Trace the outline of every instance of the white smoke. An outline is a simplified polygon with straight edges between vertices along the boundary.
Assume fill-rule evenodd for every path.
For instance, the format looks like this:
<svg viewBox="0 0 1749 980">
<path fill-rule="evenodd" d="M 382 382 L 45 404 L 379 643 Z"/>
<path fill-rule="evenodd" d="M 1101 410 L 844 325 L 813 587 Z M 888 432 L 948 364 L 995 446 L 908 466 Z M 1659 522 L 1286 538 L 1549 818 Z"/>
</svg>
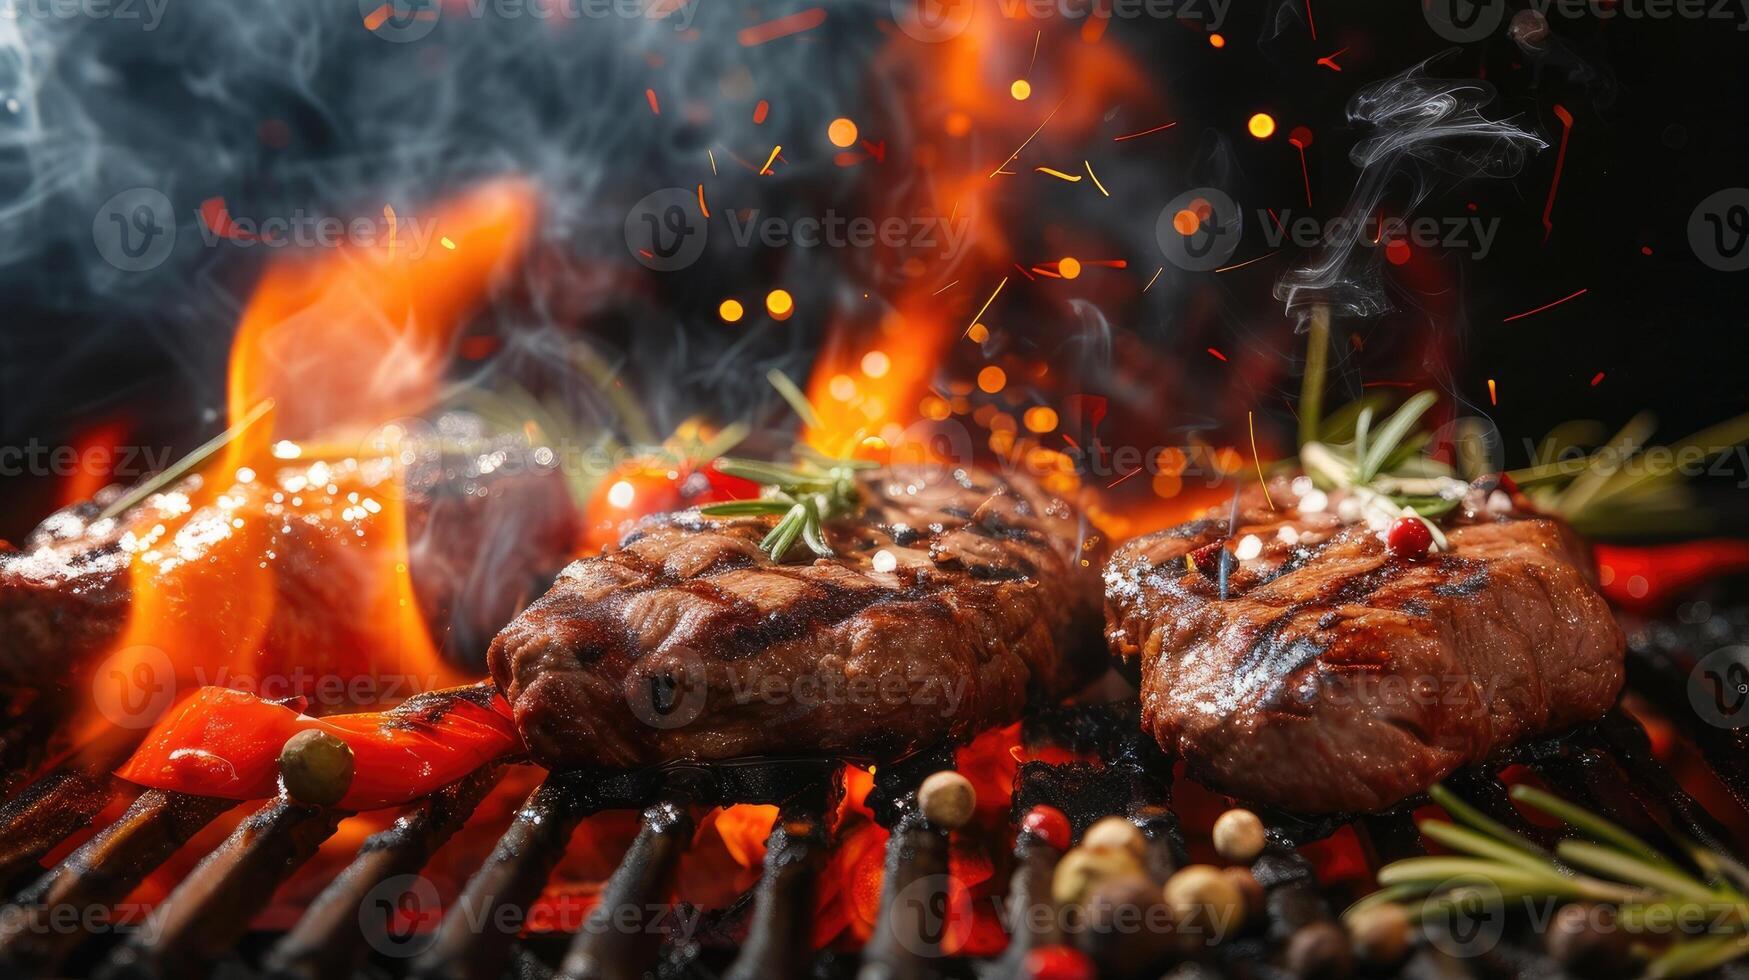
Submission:
<svg viewBox="0 0 1749 980">
<path fill-rule="evenodd" d="M 1435 79 L 1426 74 L 1431 58 L 1398 75 L 1370 85 L 1353 96 L 1347 114 L 1350 122 L 1371 130 L 1348 154 L 1360 173 L 1340 220 L 1331 226 L 1343 230 L 1325 241 L 1309 263 L 1282 276 L 1273 293 L 1303 325 L 1315 305 L 1325 305 L 1337 316 L 1373 318 L 1393 309 L 1384 288 L 1377 249 L 1355 255 L 1370 216 L 1399 179 L 1407 183 L 1408 193 L 1397 207 L 1405 218 L 1440 188 L 1477 177 L 1502 178 L 1518 174 L 1529 150 L 1546 148 L 1548 142 L 1508 121 L 1488 119 L 1481 110 L 1495 100 L 1493 87 L 1476 79 Z"/>
</svg>

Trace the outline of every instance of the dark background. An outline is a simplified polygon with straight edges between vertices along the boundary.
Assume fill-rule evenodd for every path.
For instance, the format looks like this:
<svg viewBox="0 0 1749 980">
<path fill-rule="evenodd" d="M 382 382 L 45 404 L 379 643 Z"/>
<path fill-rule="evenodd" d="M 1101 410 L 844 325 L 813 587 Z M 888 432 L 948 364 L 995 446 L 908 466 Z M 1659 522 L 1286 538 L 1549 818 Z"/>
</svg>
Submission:
<svg viewBox="0 0 1749 980">
<path fill-rule="evenodd" d="M 776 179 L 730 186 L 778 211 L 880 196 L 905 180 L 911 107 L 928 102 L 938 78 L 882 76 L 876 53 L 897 42 L 887 3 L 832 3 L 826 24 L 796 38 L 748 49 L 733 42 L 733 29 L 810 6 L 725 3 L 698 14 L 701 36 L 658 67 L 608 25 L 556 43 L 542 24 L 447 21 L 426 41 L 393 46 L 367 34 L 349 3 L 287 3 L 247 13 L 171 0 L 154 32 L 112 22 L 24 18 L 0 49 L 0 87 L 26 104 L 0 120 L 0 445 L 62 445 L 98 424 L 123 425 L 126 442 L 184 452 L 221 429 L 228 329 L 267 253 L 205 246 L 187 225 L 172 262 L 135 277 L 104 267 L 91 244 L 91 215 L 117 189 L 161 186 L 187 223 L 200 200 L 223 195 L 237 214 L 281 214 L 293 207 L 369 213 L 381 200 L 423 199 L 491 172 L 530 171 L 554 189 L 541 255 L 574 259 L 565 284 L 519 282 L 473 329 L 507 339 L 497 363 L 460 365 L 460 372 L 521 372 L 556 386 L 520 338 L 582 335 L 656 403 L 662 425 L 699 410 L 724 418 L 768 407 L 762 372 L 774 364 L 801 376 L 825 332 L 792 324 L 726 329 L 713 312 L 728 283 L 790 285 L 805 310 L 813 293 L 881 292 L 881 272 L 850 256 L 718 256 L 682 274 L 650 274 L 629 261 L 619 234 L 626 203 L 657 186 L 693 183 L 705 145 L 799 143 L 840 113 L 889 138 L 891 164 L 879 171 L 796 166 Z M 1296 124 L 1316 132 L 1307 160 L 1318 216 L 1332 215 L 1356 180 L 1345 108 L 1356 90 L 1437 55 L 1430 75 L 1484 78 L 1499 90 L 1488 118 L 1511 118 L 1552 143 L 1511 179 L 1466 183 L 1430 196 L 1422 213 L 1499 216 L 1501 229 L 1488 256 L 1430 255 L 1431 277 L 1386 268 L 1395 312 L 1370 322 L 1339 322 L 1335 402 L 1377 383 L 1432 384 L 1498 423 L 1516 465 L 1522 440 L 1575 417 L 1619 425 L 1641 409 L 1656 411 L 1663 440 L 1749 410 L 1743 379 L 1749 274 L 1714 271 L 1695 257 L 1686 230 L 1694 206 L 1718 189 L 1749 185 L 1749 18 L 1550 17 L 1552 40 L 1527 53 L 1501 28 L 1484 41 L 1455 46 L 1432 31 L 1417 4 L 1313 1 L 1314 41 L 1300 0 L 1231 9 L 1218 51 L 1195 25 L 1145 20 L 1115 24 L 1106 38 L 1146 68 L 1177 126 L 1170 136 L 1125 144 L 1121 160 L 1100 164 L 1117 206 L 1016 180 L 1001 203 L 1006 215 L 1106 232 L 1139 282 L 1162 262 L 1149 248 L 1154 214 L 1184 187 L 1218 181 L 1242 200 L 1304 211 L 1298 159 L 1283 137 Z M 1137 341 L 1181 369 L 1157 400 L 1113 398 L 1131 432 L 1209 424 L 1228 431 L 1254 405 L 1269 442 L 1288 439 L 1300 347 L 1271 286 L 1294 260 L 1287 255 L 1219 276 L 1172 276 L 1148 294 L 1091 298 L 1120 342 Z M 0 536 L 16 539 L 55 504 L 58 480 L 29 474 L 0 478 Z M 1040 352 L 1070 310 L 1013 284 L 1006 311 Z M 711 80 L 744 66 L 774 105 L 769 129 L 756 133 Z M 1557 104 L 1575 119 L 1548 237 L 1539 221 L 1556 167 Z M 674 108 L 694 99 L 722 116 L 644 115 L 642 88 L 660 83 Z M 1705 497 L 1733 523 L 1742 515 L 1737 472 Z M 1283 130 L 1266 143 L 1245 136 L 1244 118 L 1266 109 Z M 1047 59 L 1031 76 L 1041 90 L 1072 85 Z M 984 272 L 956 303 L 979 303 L 997 274 Z M 1030 164 L 1072 159 L 1047 138 Z M 1506 319 L 1583 289 L 1585 295 L 1531 317 Z M 580 394 L 579 414 L 606 427 L 615 423 Z M 943 376 L 976 373 L 957 353 Z M 1115 117 L 1102 136 L 1144 127 Z M 1336 73 L 1315 60 L 1344 48 Z M 1018 142 L 1004 130 L 987 147 Z M 1261 250 L 1249 236 L 1238 258 Z M 1097 371 L 1081 387 L 1102 391 Z"/>
</svg>

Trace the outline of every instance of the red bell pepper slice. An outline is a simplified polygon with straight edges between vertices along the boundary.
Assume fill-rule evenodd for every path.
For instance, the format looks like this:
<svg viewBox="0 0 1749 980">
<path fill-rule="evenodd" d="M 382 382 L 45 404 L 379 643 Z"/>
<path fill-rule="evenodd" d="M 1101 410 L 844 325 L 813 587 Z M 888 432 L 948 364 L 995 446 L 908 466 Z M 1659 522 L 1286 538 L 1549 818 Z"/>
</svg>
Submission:
<svg viewBox="0 0 1749 980">
<path fill-rule="evenodd" d="M 290 707 L 240 691 L 210 686 L 200 688 L 158 721 L 132 756 L 116 771 L 119 777 L 144 786 L 205 796 L 233 799 L 264 799 L 278 794 L 278 757 L 286 740 L 300 731 L 316 727 L 346 741 L 354 753 L 354 777 L 338 808 L 360 810 L 397 805 L 425 796 L 495 760 L 524 750 L 507 703 L 490 683 L 421 694 L 391 710 L 313 718 Z"/>
</svg>

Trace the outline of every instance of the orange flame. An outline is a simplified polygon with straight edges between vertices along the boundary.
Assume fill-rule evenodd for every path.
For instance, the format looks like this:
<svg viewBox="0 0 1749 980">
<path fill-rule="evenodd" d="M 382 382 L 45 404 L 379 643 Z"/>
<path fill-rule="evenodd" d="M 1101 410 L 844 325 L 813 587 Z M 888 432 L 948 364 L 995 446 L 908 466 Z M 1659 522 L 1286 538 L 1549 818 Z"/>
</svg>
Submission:
<svg viewBox="0 0 1749 980">
<path fill-rule="evenodd" d="M 198 684 L 222 684 L 276 697 L 306 694 L 330 711 L 390 700 L 464 679 L 441 658 L 425 626 L 409 572 L 404 474 L 392 439 L 361 440 L 362 433 L 431 406 L 459 328 L 520 251 L 533 221 L 534 192 L 522 182 L 503 181 L 479 188 L 441 208 L 433 219 L 444 244 L 421 256 L 396 237 L 377 247 L 344 246 L 320 257 L 293 255 L 268 268 L 242 317 L 230 360 L 229 414 L 234 425 L 271 404 L 271 413 L 236 436 L 200 476 L 160 495 L 127 535 L 133 596 L 128 627 L 107 672 L 135 688 L 132 699 Z"/>
</svg>

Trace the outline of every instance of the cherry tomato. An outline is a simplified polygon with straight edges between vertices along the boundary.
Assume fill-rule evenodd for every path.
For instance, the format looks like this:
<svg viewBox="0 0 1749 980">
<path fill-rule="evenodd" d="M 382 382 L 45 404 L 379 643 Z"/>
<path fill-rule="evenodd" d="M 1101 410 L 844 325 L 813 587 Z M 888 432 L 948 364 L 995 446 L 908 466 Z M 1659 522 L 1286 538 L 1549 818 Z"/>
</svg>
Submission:
<svg viewBox="0 0 1749 980">
<path fill-rule="evenodd" d="M 1060 850 L 1066 851 L 1070 847 L 1072 831 L 1069 820 L 1061 810 L 1047 805 L 1034 806 L 1024 817 L 1021 826 L 1022 831 L 1032 835 L 1041 841 Z"/>
<path fill-rule="evenodd" d="M 1390 525 L 1386 537 L 1386 546 L 1392 555 L 1410 559 L 1416 559 L 1425 556 L 1432 544 L 1432 535 L 1426 524 L 1419 518 L 1406 516 L 1397 519 Z"/>
<path fill-rule="evenodd" d="M 599 483 L 588 502 L 585 512 L 586 528 L 582 544 L 585 554 L 594 554 L 617 542 L 628 523 L 650 515 L 674 512 L 711 503 L 758 497 L 760 489 L 756 483 L 720 472 L 713 461 L 701 465 L 677 463 L 669 460 L 651 458 L 623 463 Z"/>
<path fill-rule="evenodd" d="M 1022 975 L 1033 980 L 1093 980 L 1097 973 L 1089 958 L 1078 949 L 1064 945 L 1040 946 L 1028 952 L 1023 964 Z"/>
</svg>

